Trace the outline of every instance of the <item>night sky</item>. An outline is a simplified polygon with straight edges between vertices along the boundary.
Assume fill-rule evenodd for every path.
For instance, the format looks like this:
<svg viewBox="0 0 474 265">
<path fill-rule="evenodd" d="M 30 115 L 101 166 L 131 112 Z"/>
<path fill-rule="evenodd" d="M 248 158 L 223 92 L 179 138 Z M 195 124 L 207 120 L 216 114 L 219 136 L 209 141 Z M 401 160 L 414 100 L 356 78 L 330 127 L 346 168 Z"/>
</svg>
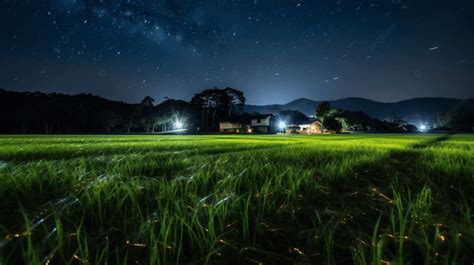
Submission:
<svg viewBox="0 0 474 265">
<path fill-rule="evenodd" d="M 461 98 L 474 97 L 474 0 L 373 0 L 369 1 L 347 0 L 218 0 L 212 1 L 172 0 L 0 0 L 0 88 L 19 91 L 61 92 L 71 94 L 86 92 L 117 100 L 136 102 L 148 94 L 160 102 L 166 97 L 189 100 L 195 93 L 205 88 L 230 86 L 244 91 L 248 102 L 254 104 L 285 103 L 298 98 L 305 97 L 317 100 L 350 97 L 364 97 L 381 101 L 395 101 L 414 97 L 441 96 Z"/>
</svg>

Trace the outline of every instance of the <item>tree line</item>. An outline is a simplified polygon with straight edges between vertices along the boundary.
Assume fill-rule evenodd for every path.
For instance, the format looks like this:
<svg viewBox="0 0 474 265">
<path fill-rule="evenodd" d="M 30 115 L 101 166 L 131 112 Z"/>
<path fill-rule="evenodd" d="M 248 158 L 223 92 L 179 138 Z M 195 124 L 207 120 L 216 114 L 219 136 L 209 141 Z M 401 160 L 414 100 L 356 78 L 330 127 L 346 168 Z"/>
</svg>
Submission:
<svg viewBox="0 0 474 265">
<path fill-rule="evenodd" d="M 175 130 L 178 123 L 184 125 L 188 132 L 198 133 L 215 132 L 219 131 L 219 123 L 223 121 L 232 121 L 244 123 L 248 123 L 253 113 L 246 113 L 244 108 L 246 100 L 243 92 L 232 87 L 221 88 L 213 87 L 195 94 L 189 102 L 181 100 L 168 99 L 159 104 L 155 105 L 155 100 L 149 96 L 144 97 L 140 103 L 134 104 L 110 100 L 97 96 L 89 94 L 67 95 L 59 93 L 23 92 L 14 92 L 0 89 L 0 133 L 46 133 L 146 133 L 167 132 Z M 326 129 L 337 132 L 342 131 L 411 132 L 416 131 L 416 127 L 400 118 L 394 117 L 382 121 L 371 117 L 362 112 L 335 109 L 327 102 L 322 102 L 315 110 L 315 116 L 319 118 Z M 469 102 L 444 114 L 440 114 L 437 121 L 437 126 L 444 129 L 454 128 L 471 129 L 473 117 L 473 106 Z M 276 120 L 284 120 L 289 124 L 300 124 L 310 121 L 309 117 L 299 111 L 287 110 L 277 110 L 273 113 Z"/>
<path fill-rule="evenodd" d="M 215 87 L 196 94 L 190 102 L 179 100 L 169 99 L 157 105 L 152 97 L 146 96 L 139 104 L 132 104 L 110 100 L 90 94 L 67 95 L 59 93 L 23 92 L 16 92 L 0 89 L 0 133 L 43 133 L 47 134 L 56 133 L 128 133 L 169 131 L 173 129 L 173 125 L 178 121 L 183 122 L 190 131 L 205 132 L 215 131 L 218 127 L 218 122 L 239 114 L 243 110 L 245 99 L 243 92 L 229 87 L 221 89 Z"/>
<path fill-rule="evenodd" d="M 401 118 L 392 117 L 385 120 L 380 120 L 370 117 L 362 111 L 350 111 L 333 108 L 329 102 L 323 101 L 315 108 L 315 116 L 318 117 L 322 124 L 323 129 L 336 132 L 345 131 L 376 132 L 390 132 L 394 133 L 413 132 L 417 132 L 417 127 Z"/>
</svg>

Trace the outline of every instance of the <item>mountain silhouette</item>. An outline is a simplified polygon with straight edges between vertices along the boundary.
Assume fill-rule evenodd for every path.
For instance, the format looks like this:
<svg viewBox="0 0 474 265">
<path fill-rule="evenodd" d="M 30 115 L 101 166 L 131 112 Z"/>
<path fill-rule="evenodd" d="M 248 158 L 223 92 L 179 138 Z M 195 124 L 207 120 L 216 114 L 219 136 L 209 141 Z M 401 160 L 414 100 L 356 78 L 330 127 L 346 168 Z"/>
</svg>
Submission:
<svg viewBox="0 0 474 265">
<path fill-rule="evenodd" d="M 412 122 L 433 122 L 437 115 L 444 114 L 461 105 L 474 105 L 474 99 L 460 99 L 437 97 L 432 97 L 416 98 L 390 103 L 379 102 L 368 99 L 352 97 L 342 99 L 329 101 L 334 108 L 353 111 L 361 111 L 374 118 L 381 119 L 386 119 L 392 117 L 397 117 L 405 119 Z M 321 102 L 305 98 L 300 98 L 285 104 L 259 105 L 246 105 L 244 111 L 251 113 L 255 112 L 262 113 L 274 113 L 283 110 L 297 110 L 309 116 L 314 115 L 316 106 Z"/>
</svg>

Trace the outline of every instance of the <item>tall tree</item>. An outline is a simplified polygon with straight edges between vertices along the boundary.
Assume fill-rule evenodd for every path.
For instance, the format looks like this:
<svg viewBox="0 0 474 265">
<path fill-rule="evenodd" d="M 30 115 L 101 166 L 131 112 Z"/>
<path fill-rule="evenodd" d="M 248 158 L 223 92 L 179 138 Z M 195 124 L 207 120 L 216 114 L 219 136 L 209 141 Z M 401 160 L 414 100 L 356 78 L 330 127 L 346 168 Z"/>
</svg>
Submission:
<svg viewBox="0 0 474 265">
<path fill-rule="evenodd" d="M 135 123 L 140 125 L 140 127 L 143 127 L 146 132 L 150 132 L 153 127 L 154 122 L 155 124 L 154 113 L 154 100 L 151 96 L 146 96 L 137 107 L 134 111 L 132 115 L 133 119 L 134 119 Z"/>
<path fill-rule="evenodd" d="M 207 89 L 199 93 L 195 94 L 190 103 L 201 109 L 201 127 L 206 130 L 209 125 L 209 117 L 211 113 L 215 113 L 217 108 L 219 99 L 219 94 L 218 96 L 219 90 L 216 88 L 212 89 Z"/>
<path fill-rule="evenodd" d="M 216 126 L 217 116 L 222 118 L 225 116 L 229 117 L 231 114 L 233 105 L 237 105 L 242 110 L 245 103 L 245 98 L 242 91 L 237 90 L 229 87 L 224 89 L 219 89 L 215 86 L 214 88 L 205 90 L 199 93 L 195 94 L 191 101 L 191 103 L 201 109 L 202 120 L 201 121 L 202 127 L 208 129 Z"/>
<path fill-rule="evenodd" d="M 325 101 L 322 101 L 317 107 L 315 111 L 315 114 L 317 118 L 319 118 L 322 124 L 321 133 L 322 135 L 324 128 L 324 124 L 326 119 L 331 111 L 332 108 L 329 102 Z"/>
<path fill-rule="evenodd" d="M 340 131 L 342 127 L 340 123 L 336 118 L 332 117 L 327 117 L 325 121 L 325 125 L 328 129 L 336 132 L 340 132 Z"/>
<path fill-rule="evenodd" d="M 246 99 L 243 92 L 230 87 L 228 87 L 224 89 L 224 91 L 226 95 L 225 99 L 227 99 L 227 100 L 228 115 L 230 118 L 232 111 L 234 104 L 241 111 L 243 111 Z"/>
</svg>

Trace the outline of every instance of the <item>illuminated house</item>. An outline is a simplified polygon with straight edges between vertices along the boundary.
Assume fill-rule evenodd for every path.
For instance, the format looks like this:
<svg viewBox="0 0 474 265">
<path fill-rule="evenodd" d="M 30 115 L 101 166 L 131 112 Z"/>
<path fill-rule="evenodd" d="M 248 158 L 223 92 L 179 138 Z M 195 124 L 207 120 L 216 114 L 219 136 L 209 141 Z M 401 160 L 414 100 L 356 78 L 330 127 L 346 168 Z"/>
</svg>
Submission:
<svg viewBox="0 0 474 265">
<path fill-rule="evenodd" d="M 300 125 L 295 124 L 292 124 L 288 125 L 285 131 L 287 133 L 291 133 L 295 134 L 296 132 L 296 134 L 301 133 L 301 130 Z"/>
<path fill-rule="evenodd" d="M 303 124 L 301 124 L 299 125 L 300 129 L 300 133 L 305 134 L 321 134 L 322 124 L 320 120 L 313 120 L 313 121 Z"/>
<path fill-rule="evenodd" d="M 227 133 L 270 133 L 274 132 L 273 123 L 273 114 L 260 114 L 258 115 L 249 115 L 245 117 L 240 120 L 228 121 L 224 121 L 219 123 L 219 131 Z"/>
<path fill-rule="evenodd" d="M 219 130 L 220 132 L 235 133 L 241 133 L 243 128 L 242 124 L 238 122 L 226 121 L 224 122 L 220 122 L 219 126 Z"/>
<path fill-rule="evenodd" d="M 263 133 L 268 133 L 273 132 L 273 115 L 271 114 L 263 114 L 259 115 L 252 115 L 251 117 L 251 121 L 250 126 L 252 130 L 252 132 Z"/>
</svg>

